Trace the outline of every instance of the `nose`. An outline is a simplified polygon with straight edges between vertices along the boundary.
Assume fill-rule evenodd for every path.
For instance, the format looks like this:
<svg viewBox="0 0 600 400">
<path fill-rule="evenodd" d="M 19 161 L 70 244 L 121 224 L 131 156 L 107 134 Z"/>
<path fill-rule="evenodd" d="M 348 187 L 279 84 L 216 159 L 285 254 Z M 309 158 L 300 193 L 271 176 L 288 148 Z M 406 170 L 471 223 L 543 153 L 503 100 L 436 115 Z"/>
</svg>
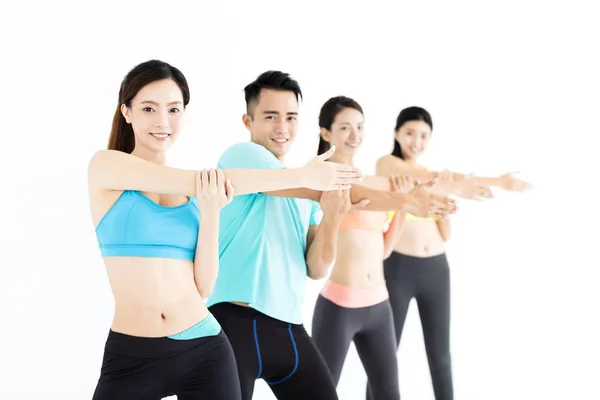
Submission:
<svg viewBox="0 0 600 400">
<path fill-rule="evenodd" d="M 350 131 L 349 139 L 352 141 L 357 141 L 359 137 L 357 130 L 354 128 L 353 127 Z"/>
<path fill-rule="evenodd" d="M 286 121 L 285 120 L 281 120 L 277 122 L 275 128 L 276 129 L 276 133 L 281 134 L 286 134 L 288 131 L 288 125 Z"/>
<path fill-rule="evenodd" d="M 161 113 L 157 113 L 156 126 L 158 128 L 168 128 L 169 126 L 169 118 L 168 113 L 162 112 Z"/>
</svg>

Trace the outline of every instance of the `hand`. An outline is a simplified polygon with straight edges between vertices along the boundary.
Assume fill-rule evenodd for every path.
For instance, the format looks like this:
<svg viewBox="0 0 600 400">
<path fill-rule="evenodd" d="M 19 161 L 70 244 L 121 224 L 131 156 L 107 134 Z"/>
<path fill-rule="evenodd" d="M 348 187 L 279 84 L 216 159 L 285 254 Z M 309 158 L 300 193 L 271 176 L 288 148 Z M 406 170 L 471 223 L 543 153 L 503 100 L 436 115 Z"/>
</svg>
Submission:
<svg viewBox="0 0 600 400">
<path fill-rule="evenodd" d="M 389 177 L 390 183 L 390 189 L 392 192 L 403 193 L 408 193 L 415 186 L 415 181 L 411 177 L 398 174 L 394 174 Z"/>
<path fill-rule="evenodd" d="M 521 192 L 525 192 L 531 189 L 532 185 L 529 183 L 516 178 L 513 176 L 521 171 L 516 171 L 514 172 L 508 173 L 501 175 L 498 179 L 498 186 L 503 189 L 509 191 Z"/>
<path fill-rule="evenodd" d="M 426 183 L 420 184 L 417 185 L 406 194 L 406 202 L 403 208 L 406 211 L 416 216 L 425 218 L 430 217 L 443 218 L 451 214 L 454 214 L 457 210 L 455 201 L 447 197 L 440 196 L 430 193 L 427 189 L 432 187 L 437 183 L 437 179 Z"/>
<path fill-rule="evenodd" d="M 234 189 L 229 181 L 225 179 L 223 172 L 220 170 L 210 169 L 209 171 L 205 170 L 196 172 L 196 196 L 200 210 L 206 210 L 217 211 L 231 202 L 233 197 Z"/>
<path fill-rule="evenodd" d="M 351 203 L 349 189 L 343 190 L 324 191 L 321 196 L 320 205 L 324 215 L 324 217 L 331 218 L 336 221 L 341 220 L 348 212 L 365 207 L 371 200 L 364 199 L 354 204 Z"/>
<path fill-rule="evenodd" d="M 301 168 L 304 177 L 303 181 L 305 182 L 307 188 L 323 191 L 340 190 L 345 190 L 350 189 L 351 184 L 361 182 L 363 177 L 362 173 L 355 167 L 348 165 L 334 163 L 324 161 L 332 156 L 335 150 L 335 146 L 332 146 L 330 150 L 314 158 Z"/>
</svg>

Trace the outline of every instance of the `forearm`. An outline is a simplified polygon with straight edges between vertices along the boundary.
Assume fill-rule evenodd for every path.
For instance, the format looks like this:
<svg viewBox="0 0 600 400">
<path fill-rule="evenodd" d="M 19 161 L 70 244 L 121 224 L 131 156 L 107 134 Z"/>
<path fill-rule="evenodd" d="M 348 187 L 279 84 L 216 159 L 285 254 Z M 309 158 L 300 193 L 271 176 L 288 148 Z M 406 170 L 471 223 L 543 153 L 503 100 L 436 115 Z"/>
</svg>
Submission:
<svg viewBox="0 0 600 400">
<path fill-rule="evenodd" d="M 403 229 L 406 216 L 406 212 L 401 211 L 397 211 L 394 216 L 388 228 L 387 232 L 384 233 L 384 249 L 383 260 L 387 259 L 391 254 L 400 236 L 402 229 Z"/>
<path fill-rule="evenodd" d="M 352 204 L 355 204 L 364 199 L 368 199 L 370 202 L 362 209 L 370 211 L 389 211 L 400 210 L 406 203 L 405 198 L 405 194 L 396 192 L 377 190 L 361 185 L 354 184 L 350 190 L 350 195 Z"/>
<path fill-rule="evenodd" d="M 326 276 L 328 269 L 335 260 L 337 253 L 338 230 L 340 221 L 324 217 L 320 224 L 307 252 L 306 259 L 308 270 L 308 276 L 312 279 L 320 279 Z"/>
<path fill-rule="evenodd" d="M 302 187 L 306 184 L 305 177 L 300 168 L 290 169 L 287 168 L 283 169 L 228 169 L 222 170 L 231 183 L 234 189 L 234 195 L 242 195 L 251 193 L 268 192 Z"/>
<path fill-rule="evenodd" d="M 207 212 L 201 213 L 200 227 L 198 235 L 196 251 L 194 262 L 194 278 L 196 286 L 202 298 L 207 298 L 211 293 L 217 278 L 219 267 L 219 248 L 218 244 L 219 228 L 219 209 L 212 212 Z"/>
<path fill-rule="evenodd" d="M 437 221 L 437 224 L 438 230 L 443 241 L 446 242 L 449 240 L 451 232 L 451 223 L 450 219 L 447 217 L 441 219 Z"/>
<path fill-rule="evenodd" d="M 480 177 L 474 176 L 476 177 L 470 178 L 472 179 L 478 184 L 487 188 L 500 186 L 499 185 L 500 181 L 498 177 Z"/>
</svg>

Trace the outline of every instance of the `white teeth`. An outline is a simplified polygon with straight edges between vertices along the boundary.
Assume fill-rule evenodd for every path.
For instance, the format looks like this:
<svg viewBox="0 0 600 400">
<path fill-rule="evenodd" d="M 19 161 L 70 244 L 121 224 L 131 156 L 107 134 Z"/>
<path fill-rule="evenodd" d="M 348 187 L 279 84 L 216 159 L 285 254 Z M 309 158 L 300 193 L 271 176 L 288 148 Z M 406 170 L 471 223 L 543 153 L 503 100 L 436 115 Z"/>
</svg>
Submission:
<svg viewBox="0 0 600 400">
<path fill-rule="evenodd" d="M 159 138 L 166 138 L 170 135 L 168 134 L 159 134 L 151 133 L 152 136 Z"/>
<path fill-rule="evenodd" d="M 283 143 L 287 142 L 287 139 L 272 139 L 276 142 L 279 143 Z"/>
</svg>

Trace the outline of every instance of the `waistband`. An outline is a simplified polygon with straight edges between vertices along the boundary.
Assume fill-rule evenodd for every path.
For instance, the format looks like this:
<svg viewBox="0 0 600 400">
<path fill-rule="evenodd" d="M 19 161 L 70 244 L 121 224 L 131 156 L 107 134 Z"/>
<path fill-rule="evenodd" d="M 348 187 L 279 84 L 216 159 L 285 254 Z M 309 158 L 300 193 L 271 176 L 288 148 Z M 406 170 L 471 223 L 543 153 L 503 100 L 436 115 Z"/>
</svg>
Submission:
<svg viewBox="0 0 600 400">
<path fill-rule="evenodd" d="M 355 308 L 368 307 L 383 302 L 389 298 L 389 294 L 385 282 L 379 285 L 373 287 L 365 288 L 350 287 L 336 283 L 328 279 L 322 289 L 320 293 L 323 297 L 341 307 L 350 308 Z"/>
<path fill-rule="evenodd" d="M 296 324 L 290 323 L 273 318 L 251 307 L 243 306 L 227 302 L 221 302 L 213 305 L 209 307 L 210 312 L 216 315 L 216 318 L 222 321 L 225 317 L 233 317 L 252 321 L 253 320 L 270 323 L 274 326 L 279 326 L 287 328 L 290 326 L 302 326 L 302 324 Z"/>
<path fill-rule="evenodd" d="M 447 264 L 447 257 L 445 252 L 436 255 L 423 257 L 408 255 L 400 253 L 394 251 L 388 259 L 384 260 L 384 264 L 393 264 L 402 263 L 408 265 L 428 265 L 443 264 Z"/>
<path fill-rule="evenodd" d="M 197 324 L 186 330 L 178 334 L 167 337 L 142 337 L 130 335 L 110 330 L 105 345 L 105 351 L 109 353 L 121 356 L 142 359 L 158 359 L 169 358 L 189 351 L 199 346 L 217 344 L 224 340 L 225 336 L 213 315 L 210 314 Z M 214 323 L 219 327 L 216 329 Z"/>
</svg>

